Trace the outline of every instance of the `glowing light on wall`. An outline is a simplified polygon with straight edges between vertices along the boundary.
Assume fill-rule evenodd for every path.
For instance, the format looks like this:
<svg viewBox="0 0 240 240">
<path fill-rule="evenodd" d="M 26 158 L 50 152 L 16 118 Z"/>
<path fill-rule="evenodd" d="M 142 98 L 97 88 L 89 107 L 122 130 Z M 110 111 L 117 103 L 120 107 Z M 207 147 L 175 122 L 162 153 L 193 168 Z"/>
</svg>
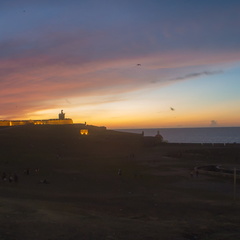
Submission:
<svg viewBox="0 0 240 240">
<path fill-rule="evenodd" d="M 88 129 L 81 129 L 80 132 L 81 135 L 88 135 L 89 134 Z"/>
</svg>

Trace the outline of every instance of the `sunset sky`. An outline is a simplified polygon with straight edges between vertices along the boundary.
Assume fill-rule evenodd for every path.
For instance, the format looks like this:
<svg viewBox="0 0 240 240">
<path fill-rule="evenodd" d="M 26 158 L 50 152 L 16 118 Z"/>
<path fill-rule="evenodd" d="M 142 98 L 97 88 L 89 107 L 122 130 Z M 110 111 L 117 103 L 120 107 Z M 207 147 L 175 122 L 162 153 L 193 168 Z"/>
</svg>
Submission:
<svg viewBox="0 0 240 240">
<path fill-rule="evenodd" d="M 72 118 L 75 123 L 84 123 L 111 128 L 200 127 L 219 126 L 240 126 L 240 0 L 203 0 L 199 1 L 187 0 L 43 0 L 13 0 L 0 2 L 0 119 L 42 119 L 57 118 L 62 108 L 68 118 Z"/>
</svg>

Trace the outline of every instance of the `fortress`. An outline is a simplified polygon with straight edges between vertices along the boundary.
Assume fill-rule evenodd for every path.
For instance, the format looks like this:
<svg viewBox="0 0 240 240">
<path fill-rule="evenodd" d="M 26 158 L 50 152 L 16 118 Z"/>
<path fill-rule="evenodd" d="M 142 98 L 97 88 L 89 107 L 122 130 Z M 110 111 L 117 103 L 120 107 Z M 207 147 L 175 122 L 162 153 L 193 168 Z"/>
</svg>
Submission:
<svg viewBox="0 0 240 240">
<path fill-rule="evenodd" d="M 58 119 L 54 119 L 38 120 L 0 120 L 0 126 L 13 126 L 26 125 L 30 124 L 35 125 L 60 125 L 69 124 L 73 124 L 73 123 L 72 119 L 68 118 L 65 118 L 65 112 L 64 114 L 62 109 L 60 114 L 59 112 L 59 117 Z"/>
</svg>

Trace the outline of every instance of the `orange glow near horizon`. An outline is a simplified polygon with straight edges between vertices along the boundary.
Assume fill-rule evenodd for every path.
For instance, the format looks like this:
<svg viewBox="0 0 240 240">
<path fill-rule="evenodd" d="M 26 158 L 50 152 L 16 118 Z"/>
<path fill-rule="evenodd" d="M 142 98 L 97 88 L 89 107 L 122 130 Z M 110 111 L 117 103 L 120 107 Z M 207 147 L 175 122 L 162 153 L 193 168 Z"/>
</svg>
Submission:
<svg viewBox="0 0 240 240">
<path fill-rule="evenodd" d="M 180 100 L 176 100 L 176 103 L 172 104 L 175 100 L 171 99 L 171 101 L 167 99 L 160 101 L 160 103 L 156 105 L 157 100 L 150 91 L 150 94 L 154 100 L 142 100 L 141 95 L 136 95 L 136 98 L 131 100 L 126 101 L 124 98 L 117 101 L 111 99 L 108 101 L 104 101 L 104 99 L 100 98 L 94 102 L 89 102 L 90 98 L 86 99 L 69 99 L 76 107 L 64 107 L 65 117 L 73 119 L 73 123 L 87 123 L 88 125 L 103 126 L 111 129 L 124 128 L 159 128 L 192 127 L 211 127 L 214 122 L 216 126 L 222 127 L 227 126 L 239 126 L 239 113 L 234 109 L 235 104 L 231 102 L 220 105 L 218 105 L 214 102 L 211 104 L 201 106 L 202 103 L 195 101 L 193 105 L 188 99 L 184 100 L 182 96 L 176 96 L 176 98 L 180 97 Z M 45 119 L 56 119 L 60 111 L 57 107 L 56 109 L 49 109 L 33 112 L 21 119 L 30 119 L 34 120 Z M 172 92 L 173 87 L 168 87 L 165 87 L 164 93 L 170 88 Z M 80 102 L 82 106 L 77 106 L 76 102 Z M 168 106 L 173 106 L 175 110 L 173 110 Z M 161 98 L 163 95 L 161 92 Z"/>
</svg>

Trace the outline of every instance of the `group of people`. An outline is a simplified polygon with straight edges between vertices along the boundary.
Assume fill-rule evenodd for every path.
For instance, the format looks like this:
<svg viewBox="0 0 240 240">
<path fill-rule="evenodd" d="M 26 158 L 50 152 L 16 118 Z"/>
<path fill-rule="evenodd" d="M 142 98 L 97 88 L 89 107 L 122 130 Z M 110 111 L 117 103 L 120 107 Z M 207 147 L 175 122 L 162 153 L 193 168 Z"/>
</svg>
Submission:
<svg viewBox="0 0 240 240">
<path fill-rule="evenodd" d="M 12 173 L 8 174 L 6 172 L 2 172 L 1 178 L 3 182 L 7 182 L 11 183 L 13 182 L 17 183 L 18 181 L 18 175 L 16 173 Z"/>
<path fill-rule="evenodd" d="M 1 179 L 3 182 L 16 183 L 19 181 L 19 177 L 17 173 L 16 172 L 12 173 L 10 173 L 12 172 L 8 173 L 5 171 L 4 170 L 1 174 Z M 28 168 L 27 167 L 24 171 L 24 175 L 30 175 L 30 171 L 32 171 Z M 35 168 L 37 169 L 34 169 L 34 174 L 38 174 L 39 172 L 39 168 Z"/>
<path fill-rule="evenodd" d="M 30 175 L 30 169 L 28 168 L 24 170 L 24 174 L 26 175 Z M 34 171 L 35 174 L 38 174 L 39 172 L 39 168 L 35 168 Z"/>
</svg>

